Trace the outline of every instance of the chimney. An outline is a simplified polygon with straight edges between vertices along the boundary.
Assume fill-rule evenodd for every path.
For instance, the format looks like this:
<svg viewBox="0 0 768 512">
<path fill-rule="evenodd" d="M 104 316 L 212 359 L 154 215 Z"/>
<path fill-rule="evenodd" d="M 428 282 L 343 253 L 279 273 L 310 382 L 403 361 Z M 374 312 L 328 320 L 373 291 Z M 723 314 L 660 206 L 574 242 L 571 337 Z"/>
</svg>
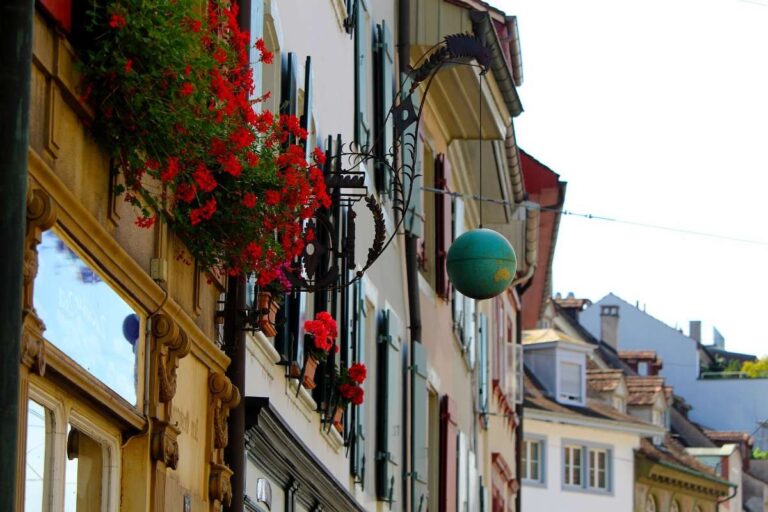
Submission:
<svg viewBox="0 0 768 512">
<path fill-rule="evenodd" d="M 618 337 L 619 315 L 619 306 L 613 305 L 605 305 L 601 307 L 601 340 L 608 344 L 615 349 L 618 350 Z"/>
<path fill-rule="evenodd" d="M 693 320 L 689 322 L 689 337 L 700 343 L 701 341 L 701 320 Z"/>
</svg>

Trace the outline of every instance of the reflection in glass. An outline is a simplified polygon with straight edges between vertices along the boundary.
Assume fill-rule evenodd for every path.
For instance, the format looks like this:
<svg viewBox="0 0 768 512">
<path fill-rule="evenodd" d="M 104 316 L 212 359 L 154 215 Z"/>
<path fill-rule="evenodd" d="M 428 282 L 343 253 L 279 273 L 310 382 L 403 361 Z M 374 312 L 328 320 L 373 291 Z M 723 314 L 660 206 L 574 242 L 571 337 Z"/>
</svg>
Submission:
<svg viewBox="0 0 768 512">
<path fill-rule="evenodd" d="M 45 337 L 80 365 L 132 404 L 136 404 L 136 353 L 139 336 L 139 320 L 132 308 L 54 233 L 48 230 L 43 235 L 42 242 L 38 247 L 39 267 L 35 283 L 34 304 L 38 314 L 46 326 Z"/>
<path fill-rule="evenodd" d="M 24 508 L 25 512 L 35 512 L 49 509 L 50 505 L 52 456 L 52 440 L 54 425 L 52 412 L 43 406 L 30 400 L 28 404 L 26 439 L 26 458 Z"/>
<path fill-rule="evenodd" d="M 97 511 L 102 509 L 102 489 L 105 483 L 103 470 L 105 463 L 104 459 L 105 449 L 101 444 L 74 427 L 70 425 L 67 437 L 67 460 L 65 472 L 65 512 Z"/>
</svg>

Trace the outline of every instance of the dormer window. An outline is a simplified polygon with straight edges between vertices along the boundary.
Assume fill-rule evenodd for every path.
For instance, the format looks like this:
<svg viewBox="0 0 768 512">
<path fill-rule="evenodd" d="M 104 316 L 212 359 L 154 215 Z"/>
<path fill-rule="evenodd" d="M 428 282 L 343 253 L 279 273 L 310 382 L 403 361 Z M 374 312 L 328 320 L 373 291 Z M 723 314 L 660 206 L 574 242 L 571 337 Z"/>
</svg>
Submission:
<svg viewBox="0 0 768 512">
<path fill-rule="evenodd" d="M 583 404 L 583 376 L 584 370 L 583 366 L 577 363 L 569 362 L 561 362 L 560 364 L 559 401 Z"/>
<path fill-rule="evenodd" d="M 639 376 L 648 376 L 649 374 L 649 367 L 648 362 L 643 361 L 638 363 L 637 371 Z"/>
</svg>

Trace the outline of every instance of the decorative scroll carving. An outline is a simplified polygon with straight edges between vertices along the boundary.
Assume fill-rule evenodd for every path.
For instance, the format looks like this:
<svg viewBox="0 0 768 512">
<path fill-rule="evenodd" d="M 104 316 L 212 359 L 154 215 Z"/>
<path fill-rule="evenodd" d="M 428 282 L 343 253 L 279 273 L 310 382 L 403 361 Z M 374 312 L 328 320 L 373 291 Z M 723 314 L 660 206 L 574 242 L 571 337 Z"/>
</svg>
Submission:
<svg viewBox="0 0 768 512">
<path fill-rule="evenodd" d="M 45 349 L 45 344 L 43 334 L 45 327 L 44 323 L 38 318 L 34 311 L 28 311 L 23 313 L 23 324 L 21 354 L 21 362 L 32 369 L 38 375 L 43 376 L 46 368 Z"/>
<path fill-rule="evenodd" d="M 158 353 L 158 370 L 159 398 L 161 402 L 168 402 L 172 399 L 176 392 L 178 361 L 189 353 L 191 347 L 191 343 L 186 334 L 168 315 L 160 313 L 154 316 L 152 320 L 152 333 L 155 340 Z"/>
<path fill-rule="evenodd" d="M 221 511 L 223 506 L 230 506 L 232 498 L 232 491 L 230 478 L 233 473 L 230 468 L 223 464 L 212 463 L 209 480 L 209 497 L 214 503 L 214 511 Z"/>
<path fill-rule="evenodd" d="M 153 426 L 153 432 L 151 442 L 151 455 L 154 460 L 163 462 L 169 468 L 176 469 L 178 464 L 179 456 L 179 450 L 177 438 L 181 431 L 177 426 L 161 420 L 153 418 L 152 422 Z"/>
<path fill-rule="evenodd" d="M 228 428 L 227 421 L 230 409 L 236 407 L 240 401 L 240 392 L 223 373 L 212 373 L 209 379 L 209 389 L 213 398 L 213 436 L 215 449 L 222 449 L 226 447 L 228 443 Z"/>
</svg>

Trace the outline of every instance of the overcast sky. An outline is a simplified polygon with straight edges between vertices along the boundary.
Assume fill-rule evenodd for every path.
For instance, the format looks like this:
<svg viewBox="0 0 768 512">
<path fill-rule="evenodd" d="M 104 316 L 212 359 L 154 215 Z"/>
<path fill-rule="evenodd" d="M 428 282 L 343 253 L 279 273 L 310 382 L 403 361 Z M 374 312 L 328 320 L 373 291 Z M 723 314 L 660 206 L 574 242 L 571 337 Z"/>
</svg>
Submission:
<svg viewBox="0 0 768 512">
<path fill-rule="evenodd" d="M 509 15 L 518 15 L 523 59 L 524 83 L 519 91 L 526 112 L 515 120 L 519 145 L 567 180 L 566 210 L 763 242 L 751 244 L 563 215 L 557 244 L 554 268 L 554 290 L 596 300 L 611 291 L 667 323 L 688 330 L 688 320 L 702 319 L 704 342 L 710 341 L 712 325 L 725 335 L 727 349 L 768 355 L 768 334 L 761 321 L 768 313 L 768 232 L 766 228 L 768 171 L 768 1 L 722 0 L 490 0 Z"/>
</svg>

